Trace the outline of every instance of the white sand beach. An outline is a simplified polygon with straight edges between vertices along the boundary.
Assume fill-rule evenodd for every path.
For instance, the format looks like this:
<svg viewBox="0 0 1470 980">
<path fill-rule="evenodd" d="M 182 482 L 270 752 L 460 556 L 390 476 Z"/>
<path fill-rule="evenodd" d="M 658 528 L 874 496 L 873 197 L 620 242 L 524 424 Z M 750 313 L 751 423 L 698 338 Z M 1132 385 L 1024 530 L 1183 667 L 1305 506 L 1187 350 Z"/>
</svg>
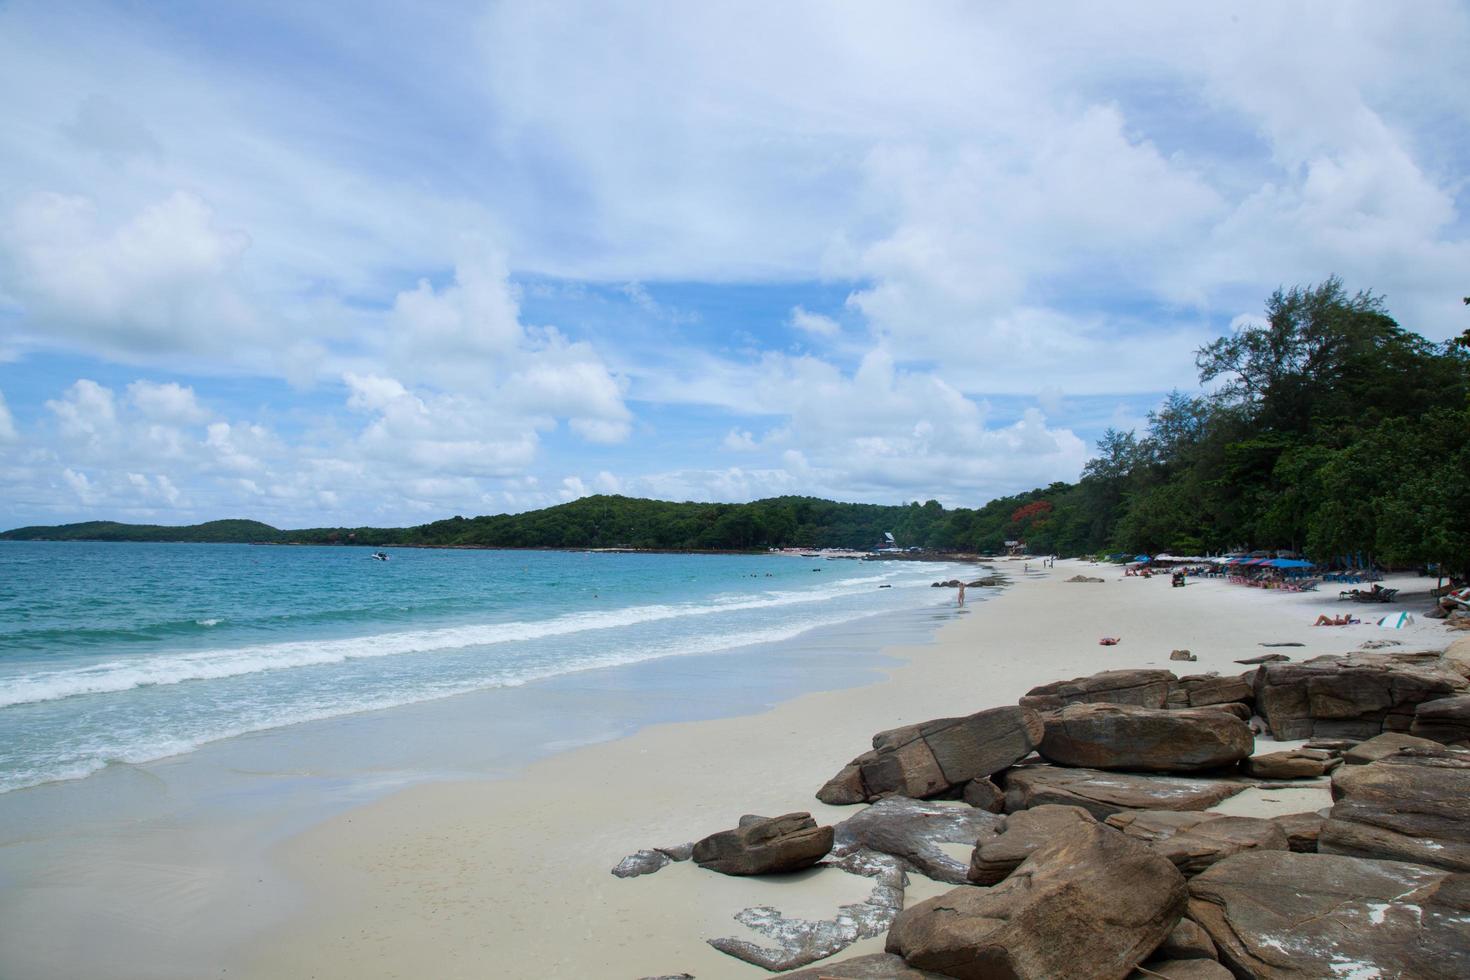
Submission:
<svg viewBox="0 0 1470 980">
<path fill-rule="evenodd" d="M 836 872 L 809 871 L 782 879 L 737 879 L 676 863 L 653 875 L 623 880 L 608 873 L 617 860 L 639 848 L 679 844 L 734 825 L 741 814 L 809 810 L 823 823 L 842 819 L 855 808 L 824 807 L 812 794 L 844 763 L 867 748 L 874 731 L 1014 702 L 1034 685 L 1112 668 L 1165 667 L 1182 674 L 1244 671 L 1233 661 L 1267 652 L 1260 643 L 1301 642 L 1281 651 L 1296 659 L 1351 650 L 1371 639 L 1397 640 L 1407 648 L 1442 648 L 1451 639 L 1438 622 L 1421 619 L 1406 629 L 1312 627 L 1318 614 L 1348 611 L 1332 586 L 1314 594 L 1264 591 L 1208 579 L 1171 589 L 1168 577 L 1124 578 L 1118 568 L 1059 560 L 1051 570 L 1017 561 L 1000 564 L 1016 583 L 988 601 L 976 602 L 932 643 L 894 651 L 904 662 L 878 684 L 799 697 L 758 715 L 651 727 L 626 738 L 552 756 L 505 780 L 421 785 L 338 816 L 279 845 L 272 861 L 305 894 L 302 914 L 227 955 L 228 975 L 265 978 L 460 977 L 635 978 L 687 972 L 703 980 L 769 975 L 712 949 L 704 940 L 722 935 L 761 939 L 731 918 L 745 906 L 774 905 L 786 914 L 821 918 L 868 892 L 865 880 Z M 1325 781 L 1314 790 L 1250 790 L 1219 807 L 1227 812 L 1260 815 L 1315 810 L 1330 803 Z M 1428 580 L 1404 578 L 1400 604 L 1351 607 L 1361 617 L 1403 608 L 1418 613 Z M 907 896 L 911 903 L 949 888 L 914 875 Z M 855 944 L 844 956 L 881 949 L 882 937 Z M 1198 663 L 1170 663 L 1170 651 L 1189 648 Z M 1068 583 L 1078 573 L 1103 577 L 1104 583 Z M 1101 636 L 1122 637 L 1117 646 L 1099 646 Z M 1282 747 L 1261 739 L 1258 752 Z"/>
</svg>

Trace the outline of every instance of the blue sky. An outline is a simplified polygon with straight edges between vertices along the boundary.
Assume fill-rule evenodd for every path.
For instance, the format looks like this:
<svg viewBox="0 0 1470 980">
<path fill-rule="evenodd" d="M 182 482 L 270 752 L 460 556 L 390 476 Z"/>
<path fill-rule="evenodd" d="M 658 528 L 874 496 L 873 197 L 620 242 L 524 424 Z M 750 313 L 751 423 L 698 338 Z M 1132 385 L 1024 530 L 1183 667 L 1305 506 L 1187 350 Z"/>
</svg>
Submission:
<svg viewBox="0 0 1470 980">
<path fill-rule="evenodd" d="M 599 491 L 683 499 L 741 500 L 788 492 L 885 503 L 934 498 L 959 506 L 1077 475 L 1104 428 L 1136 426 L 1170 388 L 1194 388 L 1193 349 L 1257 316 L 1273 288 L 1338 276 L 1383 294 L 1400 322 L 1438 340 L 1464 330 L 1470 239 L 1467 223 L 1470 15 L 1464 3 L 1247 3 L 1187 12 L 1174 4 L 741 3 L 133 4 L 0 2 L 0 379 L 0 526 L 102 518 L 173 523 L 245 515 L 284 525 L 391 523 L 532 508 Z"/>
</svg>

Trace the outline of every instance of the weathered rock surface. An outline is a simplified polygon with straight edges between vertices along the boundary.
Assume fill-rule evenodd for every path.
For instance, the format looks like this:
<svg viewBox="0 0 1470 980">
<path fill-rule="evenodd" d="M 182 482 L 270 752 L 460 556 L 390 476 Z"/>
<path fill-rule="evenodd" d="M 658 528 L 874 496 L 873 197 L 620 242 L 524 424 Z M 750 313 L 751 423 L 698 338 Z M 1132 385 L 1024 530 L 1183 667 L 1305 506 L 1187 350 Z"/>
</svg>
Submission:
<svg viewBox="0 0 1470 980">
<path fill-rule="evenodd" d="M 1068 583 L 1102 583 L 1105 581 L 1103 578 L 1086 576 L 1079 574 L 1065 580 Z"/>
<path fill-rule="evenodd" d="M 1187 649 L 1178 649 L 1171 651 L 1170 661 L 1193 662 L 1199 659 Z"/>
<path fill-rule="evenodd" d="M 1178 678 L 1169 670 L 1133 669 L 1107 671 L 1066 681 L 1056 682 L 1032 688 L 1021 700 L 1021 705 L 1041 711 L 1056 711 L 1069 704 L 1099 702 L 1136 705 L 1144 707 L 1161 708 L 1165 706 L 1170 687 Z"/>
<path fill-rule="evenodd" d="M 881 953 L 857 957 L 783 975 L 781 980 L 932 980 L 946 980 L 942 975 L 912 968 L 899 956 L 887 953 Z"/>
<path fill-rule="evenodd" d="M 744 909 L 734 917 L 740 923 L 774 940 L 776 947 L 765 947 L 744 939 L 725 937 L 708 940 L 709 944 L 724 953 L 773 971 L 792 969 L 834 955 L 860 939 L 874 937 L 886 931 L 902 907 L 905 882 L 904 873 L 895 858 L 864 850 L 834 864 L 845 871 L 874 879 L 875 883 L 870 895 L 862 902 L 840 906 L 833 918 L 817 920 L 786 917 L 773 907 L 763 906 Z"/>
<path fill-rule="evenodd" d="M 970 781 L 965 786 L 961 798 L 971 806 L 994 813 L 1001 813 L 1004 809 L 1004 792 L 989 777 L 982 777 Z"/>
<path fill-rule="evenodd" d="M 1378 735 L 1357 744 L 1343 753 L 1343 761 L 1349 765 L 1365 765 L 1395 754 L 1404 749 L 1438 749 L 1439 743 L 1416 736 L 1395 732 Z"/>
<path fill-rule="evenodd" d="M 1045 805 L 1009 815 L 995 830 L 992 835 L 979 838 L 972 854 L 967 875 L 969 882 L 980 885 L 993 885 L 1003 880 L 1033 853 L 1044 845 L 1063 838 L 1079 829 L 1096 823 L 1096 819 L 1086 810 L 1075 806 Z"/>
<path fill-rule="evenodd" d="M 1266 664 L 1258 670 L 1255 680 L 1255 706 L 1279 741 L 1319 736 L 1369 738 L 1385 731 L 1409 731 L 1417 704 L 1466 692 L 1467 679 L 1448 667 L 1438 652 L 1395 652 L 1385 653 L 1356 653 L 1343 657 L 1320 657 L 1301 663 Z"/>
<path fill-rule="evenodd" d="M 1470 871 L 1470 753 L 1439 748 L 1436 755 L 1409 750 L 1364 766 L 1344 767 L 1333 779 L 1334 804 L 1321 831 L 1318 846 L 1320 852 L 1412 862 L 1462 872 Z"/>
<path fill-rule="evenodd" d="M 1116 814 L 1107 818 L 1106 823 L 1146 845 L 1169 860 L 1187 876 L 1195 875 L 1228 856 L 1252 849 L 1287 851 L 1290 845 L 1286 834 L 1278 825 L 1267 819 L 1221 815 L 1213 813 L 1191 813 L 1172 811 L 1135 811 Z"/>
<path fill-rule="evenodd" d="M 1448 744 L 1470 742 L 1470 694 L 1422 702 L 1416 708 L 1410 731 L 1412 735 Z"/>
<path fill-rule="evenodd" d="M 1129 975 L 1128 980 L 1154 980 L 1159 977 L 1164 977 L 1168 980 L 1234 980 L 1234 976 L 1228 969 L 1212 959 L 1196 959 L 1188 959 L 1149 961 L 1140 969 Z"/>
<path fill-rule="evenodd" d="M 1189 917 L 1204 926 L 1218 948 L 1221 961 L 1238 977 L 1303 980 L 1332 977 L 1379 977 L 1452 978 L 1470 976 L 1470 878 L 1423 866 L 1320 854 L 1245 852 L 1222 861 L 1190 882 Z"/>
<path fill-rule="evenodd" d="M 1207 932 L 1197 923 L 1187 917 L 1181 919 L 1174 929 L 1153 954 L 1154 959 L 1164 960 L 1217 959 L 1217 951 Z"/>
<path fill-rule="evenodd" d="M 1215 672 L 1182 677 L 1172 684 L 1166 697 L 1166 706 L 1172 708 L 1197 707 L 1235 703 L 1249 704 L 1254 698 L 1253 680 L 1255 671 L 1250 671 L 1243 674 L 1222 676 Z"/>
<path fill-rule="evenodd" d="M 1320 833 L 1325 819 L 1320 813 L 1304 812 L 1278 816 L 1270 818 L 1286 835 L 1290 850 L 1301 853 L 1317 853 Z"/>
<path fill-rule="evenodd" d="M 880 801 L 834 826 L 834 851 L 839 857 L 861 847 L 891 855 L 900 860 L 905 867 L 935 880 L 957 884 L 966 882 L 967 864 L 947 853 L 942 844 L 973 846 L 978 839 L 992 837 L 1007 818 L 959 803 L 915 800 L 895 797 Z"/>
<path fill-rule="evenodd" d="M 1083 807 L 1100 819 L 1124 810 L 1135 809 L 1204 810 L 1246 789 L 1250 784 L 1245 782 L 1107 772 L 1089 769 L 1037 765 L 1018 767 L 1006 775 L 1006 810 L 1010 813 L 1045 804 L 1058 804 Z"/>
<path fill-rule="evenodd" d="M 693 843 L 687 843 L 671 847 L 642 849 L 622 859 L 611 871 L 613 875 L 623 879 L 654 873 L 670 863 L 689 860 L 692 854 Z"/>
<path fill-rule="evenodd" d="M 959 718 L 943 718 L 879 733 L 872 740 L 873 750 L 854 759 L 816 793 L 821 802 L 838 805 L 877 800 L 896 795 L 922 799 L 940 795 L 964 783 L 999 772 L 1031 753 L 1044 732 L 1040 716 L 1033 710 L 1008 705 Z"/>
<path fill-rule="evenodd" d="M 1170 934 L 1182 914 L 1186 893 L 1185 882 L 1173 866 L 1133 840 L 1094 823 L 1037 850 L 1003 882 L 991 888 L 962 887 L 904 910 L 894 923 L 887 940 L 887 951 L 902 954 L 910 965 L 958 978 L 1072 978 L 1086 980 L 1124 977 Z"/>
<path fill-rule="evenodd" d="M 1180 710 L 1173 711 L 1112 704 L 1071 704 L 1046 718 L 1044 736 L 1037 750 L 1048 761 L 1063 765 L 1098 769 L 1152 772 L 1193 772 L 1233 765 L 1251 754 L 1255 742 L 1245 722 L 1229 713 L 1212 709 Z"/>
<path fill-rule="evenodd" d="M 1244 762 L 1244 770 L 1255 778 L 1278 780 L 1316 778 L 1326 775 L 1342 764 L 1341 757 L 1328 752 L 1318 750 L 1298 749 L 1253 756 Z"/>
<path fill-rule="evenodd" d="M 1284 654 L 1270 653 L 1237 660 L 1234 662 L 1244 665 L 1255 665 L 1284 662 L 1290 661 L 1290 657 Z M 1265 644 L 1268 645 L 1286 645 L 1299 646 L 1302 644 Z"/>
<path fill-rule="evenodd" d="M 693 860 L 701 867 L 729 875 L 741 876 L 791 872 L 812 866 L 831 850 L 834 836 L 832 827 L 819 827 L 808 812 L 796 812 L 772 818 L 753 816 L 743 817 L 736 829 L 719 832 L 696 842 L 692 851 Z"/>
</svg>

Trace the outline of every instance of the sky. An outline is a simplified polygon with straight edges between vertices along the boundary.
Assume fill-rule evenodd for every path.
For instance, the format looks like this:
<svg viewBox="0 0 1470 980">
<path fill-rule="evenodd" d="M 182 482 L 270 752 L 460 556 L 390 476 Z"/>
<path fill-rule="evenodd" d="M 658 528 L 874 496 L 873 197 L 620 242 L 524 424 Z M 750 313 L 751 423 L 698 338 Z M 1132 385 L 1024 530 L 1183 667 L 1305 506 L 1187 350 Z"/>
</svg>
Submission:
<svg viewBox="0 0 1470 980">
<path fill-rule="evenodd" d="M 1169 390 L 1197 391 L 1194 350 L 1256 321 L 1273 289 L 1340 276 L 1349 289 L 1379 292 L 1401 324 L 1438 341 L 1465 330 L 1470 279 L 1470 6 L 1464 2 L 1180 3 L 463 2 L 0 3 L 0 527 L 97 519 L 169 523 L 247 516 L 285 527 L 403 523 L 538 508 L 595 492 L 734 502 L 793 492 L 850 501 L 968 505 L 1077 476 L 1105 429 L 1138 427 Z"/>
</svg>

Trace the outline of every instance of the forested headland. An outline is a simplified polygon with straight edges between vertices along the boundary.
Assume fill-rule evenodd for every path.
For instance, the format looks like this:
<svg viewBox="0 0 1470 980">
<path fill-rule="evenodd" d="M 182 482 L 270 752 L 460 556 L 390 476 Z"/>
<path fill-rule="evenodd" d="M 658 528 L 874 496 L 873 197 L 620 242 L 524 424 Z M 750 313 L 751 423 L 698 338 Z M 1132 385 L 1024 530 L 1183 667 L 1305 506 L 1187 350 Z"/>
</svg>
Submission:
<svg viewBox="0 0 1470 980">
<path fill-rule="evenodd" d="M 328 528 L 281 530 L 253 521 L 219 521 L 179 528 L 102 522 L 16 529 L 0 538 L 498 547 L 748 550 L 775 547 L 873 548 L 891 531 L 899 546 L 954 552 L 998 553 L 1009 540 L 1023 540 L 1031 552 L 1073 555 L 1114 551 L 1193 554 L 1231 549 L 1291 549 L 1324 563 L 1349 554 L 1392 564 L 1434 563 L 1462 572 L 1470 568 L 1470 331 L 1454 342 L 1434 343 L 1395 322 L 1381 298 L 1364 291 L 1351 295 L 1335 277 L 1317 286 L 1279 290 L 1267 301 L 1264 322 L 1220 338 L 1196 353 L 1202 395 L 1172 392 L 1140 431 L 1107 431 L 1077 483 L 1061 482 L 970 508 L 944 508 L 936 501 L 887 506 L 785 496 L 741 504 L 670 502 L 599 495 L 523 514 L 452 518 L 408 528 Z"/>
</svg>

